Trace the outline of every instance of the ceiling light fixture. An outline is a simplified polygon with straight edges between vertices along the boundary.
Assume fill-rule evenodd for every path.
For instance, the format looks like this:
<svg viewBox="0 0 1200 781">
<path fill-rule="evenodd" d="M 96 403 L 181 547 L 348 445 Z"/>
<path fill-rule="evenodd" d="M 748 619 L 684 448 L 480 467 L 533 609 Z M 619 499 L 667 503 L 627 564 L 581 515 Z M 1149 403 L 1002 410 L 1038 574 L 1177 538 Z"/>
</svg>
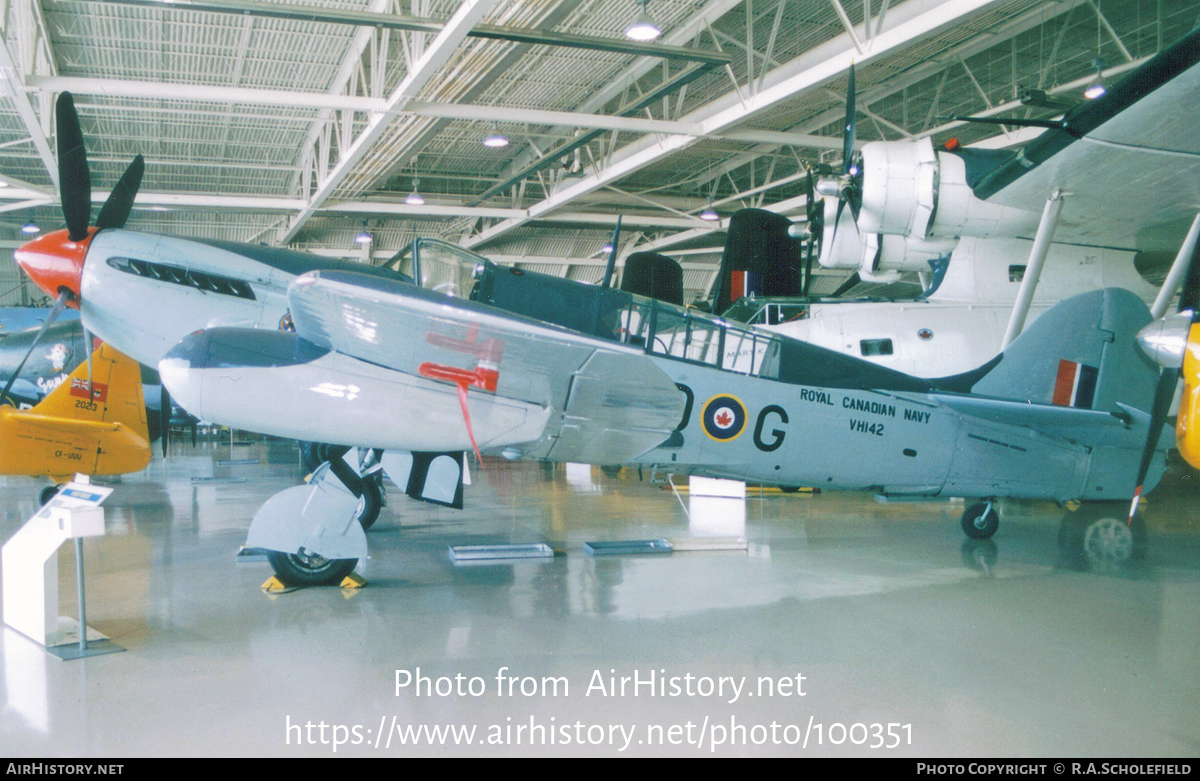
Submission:
<svg viewBox="0 0 1200 781">
<path fill-rule="evenodd" d="M 637 0 L 641 10 L 632 22 L 625 29 L 625 34 L 628 38 L 639 41 L 651 41 L 659 37 L 663 31 L 648 13 L 648 0 Z"/>
<path fill-rule="evenodd" d="M 493 125 L 490 133 L 482 141 L 483 145 L 490 148 L 503 148 L 510 144 L 508 137 L 499 132 L 497 128 Z"/>
<path fill-rule="evenodd" d="M 40 228 L 34 221 L 30 220 L 26 224 L 22 226 L 21 231 L 26 234 L 35 234 L 41 232 Z"/>
<path fill-rule="evenodd" d="M 1102 80 L 1102 73 L 1105 63 L 1103 59 L 1099 58 L 1093 60 L 1092 65 L 1096 70 L 1096 77 L 1084 91 L 1085 98 L 1092 100 L 1096 99 L 1106 94 L 1107 90 Z"/>
<path fill-rule="evenodd" d="M 612 252 L 613 248 L 613 244 L 610 242 L 606 242 L 602 247 L 602 251 L 607 254 Z"/>
<path fill-rule="evenodd" d="M 699 219 L 706 221 L 717 221 L 720 219 L 720 215 L 715 211 L 711 201 L 699 215 Z"/>
<path fill-rule="evenodd" d="M 419 191 L 419 178 L 414 178 L 414 184 L 413 191 L 406 197 L 405 202 L 406 204 L 415 206 L 425 204 L 425 200 Z"/>
<path fill-rule="evenodd" d="M 356 243 L 365 245 L 372 243 L 373 239 L 372 235 L 366 230 L 366 224 L 364 223 L 363 227 L 357 234 L 354 239 Z"/>
</svg>

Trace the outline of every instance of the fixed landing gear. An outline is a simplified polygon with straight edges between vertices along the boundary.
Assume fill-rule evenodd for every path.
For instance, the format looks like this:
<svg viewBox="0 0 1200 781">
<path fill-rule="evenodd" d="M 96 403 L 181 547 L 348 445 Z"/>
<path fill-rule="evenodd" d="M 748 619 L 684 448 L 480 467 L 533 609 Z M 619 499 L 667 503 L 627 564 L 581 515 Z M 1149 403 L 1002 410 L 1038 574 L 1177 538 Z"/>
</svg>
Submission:
<svg viewBox="0 0 1200 781">
<path fill-rule="evenodd" d="M 991 500 L 970 505 L 962 514 L 961 523 L 963 530 L 967 536 L 977 539 L 990 539 L 996 532 L 1000 522 L 999 514 Z"/>
<path fill-rule="evenodd" d="M 382 472 L 377 472 L 363 479 L 362 509 L 358 515 L 358 520 L 364 530 L 370 529 L 378 517 L 383 504 Z"/>
<path fill-rule="evenodd" d="M 339 585 L 357 566 L 358 559 L 327 559 L 319 555 L 309 553 L 302 549 L 300 553 L 290 554 L 277 551 L 268 551 L 267 558 L 280 582 L 289 587 Z"/>
<path fill-rule="evenodd" d="M 384 503 L 383 470 L 377 470 L 363 477 L 360 486 L 363 502 L 357 518 L 364 530 L 370 529 L 377 519 Z M 341 458 L 346 452 L 347 448 L 313 442 L 300 442 L 300 449 L 302 465 L 306 473 L 314 473 L 322 464 L 330 461 L 332 457 Z"/>
<path fill-rule="evenodd" d="M 39 494 L 39 507 L 44 506 L 52 500 L 63 487 L 60 485 L 51 485 L 43 489 Z"/>
</svg>

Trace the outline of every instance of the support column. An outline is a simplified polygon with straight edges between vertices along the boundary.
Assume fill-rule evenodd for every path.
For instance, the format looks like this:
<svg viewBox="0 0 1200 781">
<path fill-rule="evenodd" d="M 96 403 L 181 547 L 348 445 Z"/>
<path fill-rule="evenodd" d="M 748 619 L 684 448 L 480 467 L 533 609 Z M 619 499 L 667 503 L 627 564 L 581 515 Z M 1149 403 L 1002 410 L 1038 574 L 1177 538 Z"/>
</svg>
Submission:
<svg viewBox="0 0 1200 781">
<path fill-rule="evenodd" d="M 1023 330 L 1027 314 L 1062 210 L 1064 194 L 1056 189 L 1046 202 L 1025 271 L 1000 350 L 1005 351 L 1011 343 Z"/>
<path fill-rule="evenodd" d="M 1179 287 L 1182 283 L 1187 271 L 1200 234 L 1200 213 L 1198 213 L 1180 249 L 1151 309 L 1151 317 L 1156 320 L 1164 316 L 1170 303 Z"/>
</svg>

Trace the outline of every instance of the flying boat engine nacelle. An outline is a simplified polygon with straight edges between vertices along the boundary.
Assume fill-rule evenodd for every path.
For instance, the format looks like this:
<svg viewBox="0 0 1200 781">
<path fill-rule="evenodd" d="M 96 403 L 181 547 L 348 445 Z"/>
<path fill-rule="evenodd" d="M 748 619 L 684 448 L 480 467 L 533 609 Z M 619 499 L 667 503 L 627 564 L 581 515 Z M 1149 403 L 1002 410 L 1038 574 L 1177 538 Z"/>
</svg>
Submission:
<svg viewBox="0 0 1200 781">
<path fill-rule="evenodd" d="M 1000 205 L 976 198 L 969 182 L 990 170 L 1005 153 L 991 150 L 964 149 L 957 153 L 935 150 L 930 138 L 914 141 L 869 142 L 863 146 L 862 206 L 858 221 L 859 229 L 865 234 L 897 235 L 925 240 L 946 240 L 967 236 L 980 238 L 1030 236 L 1037 228 L 1040 210 L 1030 211 Z"/>
<path fill-rule="evenodd" d="M 860 228 L 856 228 L 849 209 L 843 210 L 840 224 L 835 235 L 833 225 L 837 215 L 837 199 L 824 198 L 825 215 L 824 235 L 819 263 L 826 268 L 857 269 L 862 280 L 877 282 L 894 282 L 902 271 L 926 272 L 930 270 L 930 262 L 953 252 L 958 243 L 957 239 L 938 239 L 926 240 L 916 236 L 861 231 L 862 215 L 859 220 Z"/>
</svg>

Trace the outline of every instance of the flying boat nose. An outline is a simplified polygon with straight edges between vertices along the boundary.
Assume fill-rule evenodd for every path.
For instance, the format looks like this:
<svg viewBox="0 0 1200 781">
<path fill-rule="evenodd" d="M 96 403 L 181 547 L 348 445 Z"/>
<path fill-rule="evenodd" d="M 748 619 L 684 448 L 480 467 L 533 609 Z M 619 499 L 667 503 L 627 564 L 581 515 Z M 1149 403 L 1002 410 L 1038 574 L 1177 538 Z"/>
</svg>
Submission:
<svg viewBox="0 0 1200 781">
<path fill-rule="evenodd" d="M 87 238 L 77 242 L 70 240 L 66 229 L 52 232 L 36 238 L 25 244 L 14 252 L 14 259 L 36 285 L 52 297 L 57 297 L 62 289 L 66 289 L 70 294 L 69 306 L 77 308 L 80 298 L 81 279 L 84 262 L 95 228 L 89 228 Z"/>
</svg>

